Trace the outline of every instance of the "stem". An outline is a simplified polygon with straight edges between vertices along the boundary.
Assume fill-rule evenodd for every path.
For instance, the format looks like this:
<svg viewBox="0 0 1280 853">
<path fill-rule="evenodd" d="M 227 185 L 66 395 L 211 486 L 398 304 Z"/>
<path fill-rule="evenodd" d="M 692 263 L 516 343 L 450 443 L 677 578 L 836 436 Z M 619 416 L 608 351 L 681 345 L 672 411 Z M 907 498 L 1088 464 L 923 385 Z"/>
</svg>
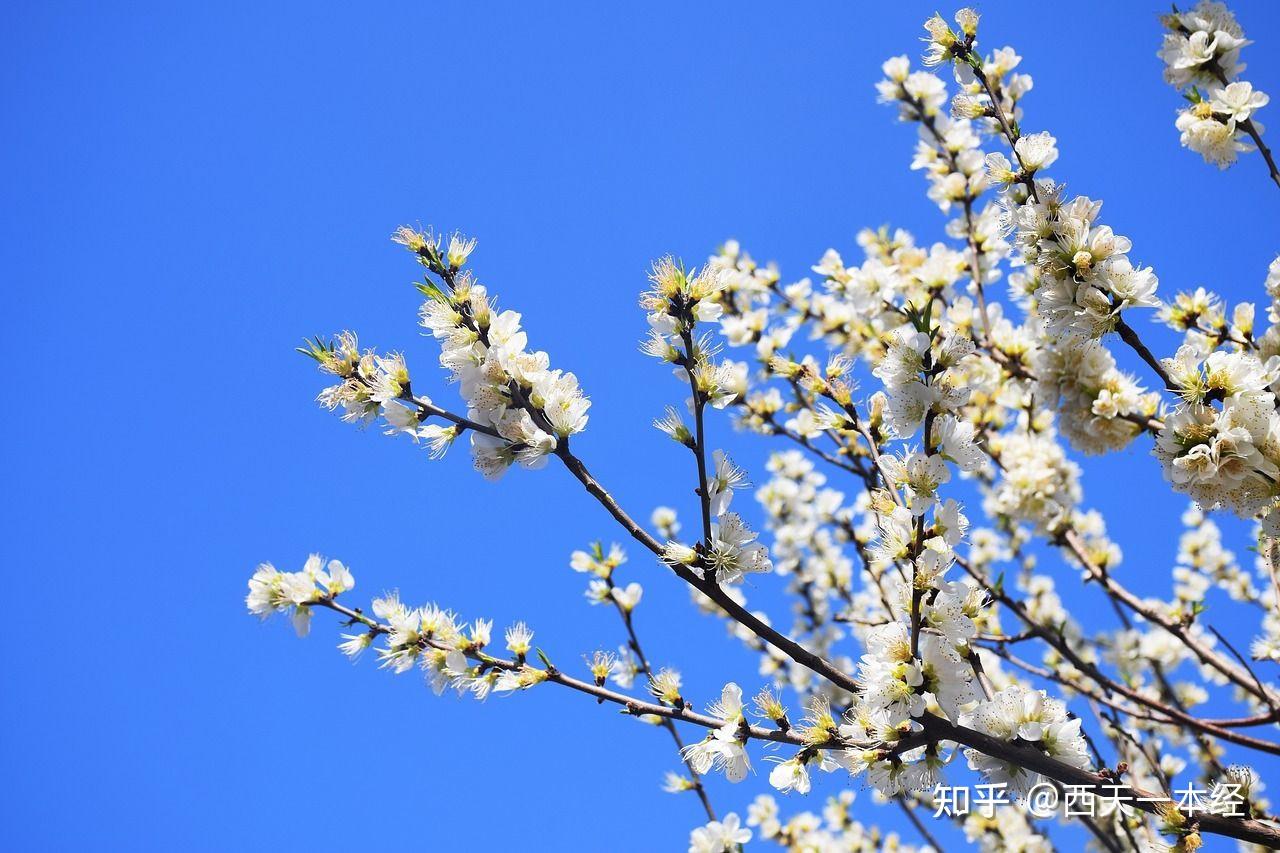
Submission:
<svg viewBox="0 0 1280 853">
<path fill-rule="evenodd" d="M 761 639 L 777 648 L 793 660 L 827 679 L 847 691 L 856 693 L 859 689 L 856 681 L 833 664 L 777 631 L 729 597 L 714 581 L 701 580 L 685 566 L 671 565 L 672 570 L 685 581 L 710 599 L 733 619 L 746 627 Z M 634 538 L 660 558 L 664 547 L 629 516 L 590 473 L 582 462 L 568 450 L 568 442 L 560 442 L 555 453 L 586 488 Z"/>
<path fill-rule="evenodd" d="M 501 438 L 500 434 L 493 428 L 471 420 L 441 408 L 421 398 L 414 397 L 407 399 L 426 415 L 440 417 L 462 427 L 497 438 Z"/>
<path fill-rule="evenodd" d="M 991 336 L 986 298 L 980 267 L 980 253 L 977 246 L 973 210 L 974 196 L 969 194 L 968 186 L 962 200 L 966 227 L 967 244 L 970 252 L 970 274 L 975 287 L 981 321 L 982 335 L 983 341 L 990 341 Z M 913 108 L 919 121 L 930 133 L 938 144 L 937 149 L 947 162 L 949 167 L 953 173 L 961 173 L 955 154 L 951 151 L 937 127 L 935 117 L 927 112 L 923 103 L 920 99 L 907 95 L 902 99 Z"/>
<path fill-rule="evenodd" d="M 635 716 L 651 715 L 668 720 L 688 723 L 710 729 L 717 729 L 724 725 L 724 720 L 692 711 L 687 708 L 675 708 L 630 696 L 567 675 L 553 667 L 541 670 L 546 675 L 546 680 L 624 707 L 627 712 Z M 369 628 L 372 633 L 383 635 L 392 633 L 390 626 L 377 622 L 360 612 L 347 607 L 329 597 L 310 602 L 305 606 L 329 609 Z M 775 729 L 746 725 L 739 729 L 752 738 L 796 745 L 804 745 L 804 741 L 797 736 Z M 473 651 L 467 653 L 467 657 L 489 667 L 506 670 L 519 670 L 530 665 Z M 424 637 L 420 642 L 426 647 L 453 651 L 451 646 Z M 852 744 L 842 741 L 832 741 L 830 748 L 846 748 Z"/>
<path fill-rule="evenodd" d="M 699 484 L 698 488 L 704 541 L 709 548 L 712 543 L 712 524 L 705 452 L 704 406 L 706 401 L 698 388 L 694 370 L 692 328 L 681 331 L 681 335 L 685 348 L 683 363 L 688 378 L 693 400 L 693 410 L 695 422 L 695 443 L 693 450 L 696 459 Z"/>
<path fill-rule="evenodd" d="M 1166 391 L 1174 387 L 1171 379 L 1159 360 L 1155 357 L 1121 315 L 1116 314 L 1116 330 L 1124 342 L 1130 346 L 1159 377 L 1163 383 Z"/>
<path fill-rule="evenodd" d="M 1280 171 L 1270 149 L 1263 142 L 1260 134 L 1251 119 L 1238 124 L 1251 138 L 1261 154 L 1267 165 L 1270 177 L 1276 185 L 1280 187 Z"/>
<path fill-rule="evenodd" d="M 966 237 L 970 255 L 970 273 L 976 291 L 982 330 L 982 340 L 991 341 L 991 333 L 988 315 L 988 310 L 981 270 L 980 258 L 981 254 L 978 248 L 976 238 L 976 232 L 972 208 L 973 200 L 970 196 L 966 195 L 963 203 L 966 226 Z"/>
<path fill-rule="evenodd" d="M 970 747 L 993 757 L 1013 763 L 1064 784 L 1083 786 L 1106 798 L 1117 794 L 1114 778 L 1071 766 L 1045 755 L 1037 749 L 1023 744 L 1006 742 L 927 713 L 918 718 L 923 730 L 896 743 L 886 754 L 898 754 L 926 743 L 947 740 Z M 567 675 L 553 667 L 541 670 L 546 680 L 624 707 L 628 713 L 638 716 L 650 715 L 716 729 L 724 725 L 722 720 L 691 711 L 686 707 L 674 708 L 638 699 Z M 1255 820 L 1205 814 L 1197 816 L 1201 830 L 1280 849 L 1280 829 Z M 390 634 L 390 628 L 328 597 L 307 604 L 333 610 L 379 634 Z M 739 729 L 747 737 L 797 745 L 804 744 L 799 737 L 789 732 L 744 724 Z M 473 650 L 466 653 L 468 657 L 490 667 L 508 670 L 522 670 L 528 664 L 493 657 Z M 1157 812 L 1156 800 L 1140 799 L 1151 795 L 1129 785 L 1133 806 L 1153 813 Z M 424 637 L 420 642 L 434 648 L 452 650 L 451 646 Z M 845 748 L 860 746 L 836 739 L 822 747 Z"/>
<path fill-rule="evenodd" d="M 1190 634 L 1183 625 L 1171 620 L 1115 581 L 1090 559 L 1079 536 L 1074 529 L 1068 529 L 1061 538 L 1067 549 L 1084 567 L 1092 579 L 1101 583 L 1112 596 L 1132 610 L 1177 637 L 1204 663 L 1216 669 L 1238 686 L 1253 695 L 1273 709 L 1279 700 L 1275 693 L 1259 683 L 1251 674 L 1216 653 Z"/>
<path fill-rule="evenodd" d="M 928 845 L 940 853 L 944 849 L 915 812 L 914 808 L 907 801 L 905 795 L 899 795 L 895 800 L 914 827 Z"/>
<path fill-rule="evenodd" d="M 1268 168 L 1269 174 L 1273 182 L 1280 187 L 1280 171 L 1271 151 L 1262 140 L 1260 132 L 1251 119 L 1236 124 L 1249 135 L 1263 158 Z M 1228 85 L 1229 81 L 1215 59 L 1209 67 L 1213 74 L 1224 87 Z"/>
<path fill-rule="evenodd" d="M 709 819 L 715 821 L 717 817 L 706 790 L 701 776 L 693 766 L 692 761 L 683 754 L 685 743 L 677 728 L 669 718 L 662 723 L 671 736 L 690 775 L 693 787 Z M 615 607 L 622 620 L 628 635 L 628 644 L 635 654 L 641 673 L 650 678 L 653 673 L 647 657 L 643 651 L 634 627 L 632 613 L 624 609 L 616 599 L 612 599 Z M 608 580 L 612 591 L 613 581 L 611 576 Z"/>
</svg>

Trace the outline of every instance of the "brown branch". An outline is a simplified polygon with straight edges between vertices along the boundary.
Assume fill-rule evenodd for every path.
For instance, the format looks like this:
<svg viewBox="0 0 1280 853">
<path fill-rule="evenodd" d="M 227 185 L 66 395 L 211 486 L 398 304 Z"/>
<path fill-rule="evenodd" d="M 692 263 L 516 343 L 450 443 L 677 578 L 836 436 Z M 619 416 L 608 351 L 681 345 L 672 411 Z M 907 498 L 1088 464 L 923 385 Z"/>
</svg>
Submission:
<svg viewBox="0 0 1280 853">
<path fill-rule="evenodd" d="M 718 819 L 708 795 L 701 776 L 693 766 L 692 759 L 684 755 L 685 743 L 676 726 L 670 719 L 665 719 L 663 723 L 676 745 L 682 760 L 690 774 L 692 785 L 709 819 L 713 821 Z M 641 646 L 634 625 L 632 612 L 623 607 L 611 594 L 610 598 L 624 625 L 628 636 L 628 645 L 635 654 L 640 672 L 648 678 L 652 678 L 653 672 L 650 663 Z M 611 575 L 607 580 L 611 593 L 615 585 Z"/>
<path fill-rule="evenodd" d="M 746 627 L 763 640 L 777 648 L 792 659 L 849 692 L 858 692 L 857 682 L 838 667 L 771 627 L 728 596 L 712 578 L 701 579 L 687 567 L 680 565 L 671 565 L 672 570 L 685 581 L 710 599 L 733 619 Z M 567 441 L 561 441 L 555 452 L 570 471 L 585 487 L 633 537 L 661 559 L 664 547 L 629 516 L 590 473 L 582 462 L 570 452 Z"/>
</svg>

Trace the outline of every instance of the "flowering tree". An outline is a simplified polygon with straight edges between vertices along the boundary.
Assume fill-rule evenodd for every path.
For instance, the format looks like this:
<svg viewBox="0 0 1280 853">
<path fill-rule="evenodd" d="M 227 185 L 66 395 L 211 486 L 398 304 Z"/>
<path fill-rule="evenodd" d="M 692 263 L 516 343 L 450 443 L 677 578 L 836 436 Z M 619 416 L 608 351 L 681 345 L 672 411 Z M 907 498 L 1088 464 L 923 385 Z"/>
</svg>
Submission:
<svg viewBox="0 0 1280 853">
<path fill-rule="evenodd" d="M 353 658 L 372 646 L 385 669 L 423 671 L 432 687 L 477 697 L 563 687 L 665 728 L 684 768 L 667 776 L 666 790 L 697 795 L 709 821 L 690 834 L 690 851 L 730 850 L 754 838 L 800 849 L 877 850 L 879 830 L 851 818 L 852 789 L 828 801 L 823 815 L 784 816 L 772 795 L 721 817 L 702 780 L 710 772 L 741 781 L 770 746 L 768 780 L 780 793 L 808 794 L 813 772 L 845 773 L 906 812 L 928 846 L 939 847 L 917 809 L 955 820 L 983 850 L 1053 849 L 1042 818 L 1079 822 L 1100 850 L 1196 849 L 1206 834 L 1277 848 L 1280 832 L 1255 772 L 1225 756 L 1280 755 L 1280 743 L 1258 733 L 1280 723 L 1280 692 L 1257 668 L 1280 663 L 1280 412 L 1280 260 L 1268 270 L 1267 330 L 1256 335 L 1252 303 L 1228 307 L 1204 289 L 1161 302 L 1153 270 L 1130 261 L 1131 243 L 1100 220 L 1101 202 L 1074 195 L 1045 174 L 1058 157 L 1053 136 L 1022 131 L 1022 102 L 1032 87 L 1012 47 L 980 53 L 977 14 L 961 9 L 954 28 L 937 15 L 926 22 L 926 67 L 952 67 L 958 92 L 949 100 L 944 79 L 901 56 L 886 61 L 879 96 L 920 133 L 912 168 L 924 171 L 952 242 L 919 247 L 907 232 L 865 231 L 857 239 L 866 258 L 852 267 L 833 248 L 813 268 L 822 284 L 789 283 L 729 242 L 697 270 L 668 257 L 655 262 L 640 301 L 650 328 L 641 350 L 673 370 L 687 399 L 654 423 L 688 454 L 700 512 L 690 523 L 661 506 L 644 522 L 617 502 L 573 448 L 590 409 L 576 378 L 530 346 L 517 312 L 502 310 L 468 265 L 476 241 L 401 227 L 393 237 L 423 266 L 421 323 L 440 344 L 440 361 L 464 399 L 457 411 L 420 393 L 401 354 L 362 350 L 352 332 L 302 348 L 334 382 L 318 399 L 345 420 L 410 438 L 437 459 L 463 438 L 481 475 L 498 480 L 512 467 L 564 466 L 637 545 L 663 581 L 687 585 L 695 606 L 760 656 L 760 681 L 750 698 L 733 682 L 704 710 L 686 701 L 679 672 L 650 663 L 635 619 L 643 588 L 617 576 L 627 556 L 619 545 L 574 551 L 569 566 L 588 576 L 588 601 L 617 611 L 624 645 L 588 652 L 584 669 L 557 666 L 522 622 L 507 628 L 496 651 L 492 622 L 382 596 L 366 610 L 347 603 L 355 579 L 342 563 L 312 556 L 298 573 L 261 565 L 249 581 L 248 610 L 262 616 L 287 611 L 302 634 L 316 609 L 332 611 L 347 629 L 339 648 Z M 1079 470 L 1066 449 L 1099 456 L 1145 441 L 1171 487 L 1191 500 L 1170 599 L 1140 597 L 1116 575 L 1121 556 L 1100 515 L 1084 506 Z M 1191 105 L 1178 120 L 1184 143 L 1224 166 L 1250 137 L 1277 177 L 1253 114 L 1267 98 L 1236 78 L 1242 30 L 1224 6 L 1208 2 L 1168 17 L 1163 56 L 1171 83 L 1190 88 Z M 748 475 L 715 445 L 715 433 L 726 419 L 776 444 L 756 498 L 764 510 L 770 547 L 733 507 Z M 1116 612 L 1118 629 L 1086 634 L 1027 550 L 1037 541 L 1059 552 Z M 1201 617 L 1205 591 L 1217 585 L 1257 618 L 1256 639 L 1246 657 Z M 784 629 L 747 605 L 744 576 L 771 573 L 795 600 L 794 621 Z M 1257 521 L 1257 577 L 1241 567 L 1207 513 L 1217 508 Z M 1146 311 L 1184 335 L 1176 354 L 1157 359 L 1129 321 Z M 958 807 L 959 782 L 1001 793 L 985 810 Z M 1151 374 L 1143 379 L 1118 368 L 1113 347 L 1133 350 Z M 980 506 L 961 507 L 947 486 L 963 478 L 981 495 Z M 1237 705 L 1235 716 L 1211 718 L 1196 709 L 1211 700 Z M 1198 801 L 1180 788 L 1183 771 L 1207 783 Z M 1003 281 L 1010 305 L 994 298 Z"/>
</svg>

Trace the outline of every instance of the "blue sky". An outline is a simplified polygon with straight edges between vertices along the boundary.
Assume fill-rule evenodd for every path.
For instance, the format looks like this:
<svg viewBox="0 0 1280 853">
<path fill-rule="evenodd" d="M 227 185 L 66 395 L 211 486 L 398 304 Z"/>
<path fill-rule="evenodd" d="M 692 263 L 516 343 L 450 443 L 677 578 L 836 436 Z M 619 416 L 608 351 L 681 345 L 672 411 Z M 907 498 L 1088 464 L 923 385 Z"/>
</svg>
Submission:
<svg viewBox="0 0 1280 853">
<path fill-rule="evenodd" d="M 914 136 L 873 99 L 882 59 L 919 50 L 919 24 L 933 5 L 644 4 L 565 7 L 302 3 L 48 4 L 12 6 L 0 35 L 4 239 L 0 241 L 15 410 L 0 427 L 6 473 L 4 559 L 10 618 L 0 705 L 0 840 L 7 849 L 349 849 L 354 843 L 642 849 L 681 847 L 700 814 L 695 800 L 660 793 L 661 772 L 676 765 L 666 737 L 554 687 L 486 704 L 431 696 L 418 679 L 344 662 L 322 615 L 311 638 L 299 642 L 283 621 L 261 625 L 243 613 L 244 582 L 259 560 L 294 570 L 315 549 L 352 566 L 360 599 L 397 586 L 408 601 L 436 600 L 469 616 L 529 620 L 542 646 L 566 665 L 619 633 L 612 613 L 587 608 L 567 554 L 595 538 L 623 538 L 564 471 L 515 472 L 497 487 L 480 481 L 463 452 L 434 464 L 409 444 L 351 430 L 312 404 L 321 381 L 292 349 L 304 335 L 354 328 L 368 345 L 404 349 L 423 393 L 453 401 L 415 324 L 414 265 L 386 240 L 394 225 L 415 220 L 480 236 L 474 266 L 559 366 L 575 371 L 595 405 L 577 450 L 636 515 L 662 503 L 693 509 L 687 462 L 648 423 L 681 393 L 667 372 L 637 353 L 645 322 L 634 303 L 650 259 L 670 251 L 697 262 L 728 236 L 798 279 L 829 245 L 856 258 L 855 232 L 887 221 L 939 240 L 944 221 L 908 168 Z M 1023 127 L 1054 132 L 1063 155 L 1053 170 L 1077 192 L 1105 199 L 1104 220 L 1134 240 L 1134 261 L 1155 265 L 1164 295 L 1204 283 L 1232 300 L 1259 299 L 1266 265 L 1280 248 L 1280 197 L 1255 154 L 1224 174 L 1179 148 L 1173 121 L 1178 96 L 1161 81 L 1155 4 L 982 4 L 984 46 L 1016 45 L 1035 81 Z M 1167 594 L 1182 502 L 1166 492 L 1144 445 L 1086 466 L 1086 500 L 1106 513 L 1127 554 L 1122 579 L 1140 592 Z M 729 677 L 755 689 L 754 661 L 688 608 L 684 591 L 635 551 L 624 576 L 647 587 L 637 624 L 653 660 L 681 667 L 693 698 L 708 701 Z M 1280 15 L 1266 2 L 1233 3 L 1255 46 L 1246 50 L 1250 77 L 1264 90 L 1280 89 Z M 711 432 L 761 479 L 769 444 L 735 435 L 717 418 Z M 712 783 L 719 809 L 740 811 L 766 784 L 762 773 L 741 787 Z M 1173 335 L 1137 320 L 1157 352 L 1171 352 Z M 861 794 L 859 817 L 902 823 Z M 1231 606 L 1211 600 L 1210 620 L 1231 625 Z M 1070 589 L 1073 573 L 1047 557 L 1045 567 Z M 1227 524 L 1234 548 L 1246 547 L 1243 525 Z M 1097 605 L 1090 591 L 1071 590 L 1070 600 Z"/>
</svg>

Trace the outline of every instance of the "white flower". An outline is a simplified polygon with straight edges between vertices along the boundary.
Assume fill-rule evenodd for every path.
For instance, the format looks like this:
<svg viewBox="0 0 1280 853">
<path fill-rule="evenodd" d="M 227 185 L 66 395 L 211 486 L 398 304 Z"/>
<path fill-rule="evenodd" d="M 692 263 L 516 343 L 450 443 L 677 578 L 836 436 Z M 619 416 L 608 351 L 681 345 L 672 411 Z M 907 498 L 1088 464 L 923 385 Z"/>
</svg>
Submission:
<svg viewBox="0 0 1280 853">
<path fill-rule="evenodd" d="M 1099 268 L 1099 277 L 1123 307 L 1157 307 L 1159 303 L 1155 296 L 1158 281 L 1151 268 L 1135 268 L 1125 256 L 1118 256 Z"/>
<path fill-rule="evenodd" d="M 891 622 L 868 631 L 866 642 L 867 652 L 859 665 L 858 681 L 863 690 L 863 700 L 867 708 L 886 712 L 894 723 L 922 714 L 926 706 L 924 696 L 916 690 L 924 682 L 919 663 L 911 656 L 909 629 L 900 622 Z"/>
<path fill-rule="evenodd" d="M 698 559 L 698 553 L 694 548 L 675 541 L 667 541 L 661 558 L 670 565 L 693 565 Z"/>
<path fill-rule="evenodd" d="M 324 558 L 317 554 L 311 554 L 304 567 L 304 571 L 312 580 L 314 584 L 324 588 L 331 597 L 354 588 L 355 584 L 354 578 L 350 571 L 339 560 L 331 560 L 324 567 Z"/>
<path fill-rule="evenodd" d="M 522 620 L 505 630 L 504 637 L 507 649 L 517 656 L 527 655 L 531 648 L 533 633 Z"/>
<path fill-rule="evenodd" d="M 1058 157 L 1055 137 L 1045 132 L 1041 132 L 1020 137 L 1014 147 L 1022 166 L 1027 172 L 1032 173 L 1052 165 Z"/>
<path fill-rule="evenodd" d="M 903 90 L 914 100 L 918 101 L 924 105 L 926 113 L 936 113 L 938 108 L 946 101 L 946 86 L 936 75 L 925 71 L 918 71 L 910 74 L 902 85 Z"/>
<path fill-rule="evenodd" d="M 1210 104 L 1215 114 L 1223 115 L 1238 122 L 1247 121 L 1253 113 L 1269 103 L 1269 96 L 1263 92 L 1255 91 L 1248 81 L 1237 81 L 1211 91 Z"/>
<path fill-rule="evenodd" d="M 910 59 L 905 55 L 900 55 L 889 59 L 884 62 L 881 67 L 885 77 L 892 81 L 899 83 L 905 81 L 910 69 Z"/>
<path fill-rule="evenodd" d="M 1017 740 L 1033 745 L 1048 756 L 1078 768 L 1087 768 L 1090 764 L 1079 718 L 1069 718 L 1064 704 L 1055 699 L 1048 698 L 1044 691 L 1033 691 L 1017 684 L 998 692 L 990 701 L 979 703 L 974 710 L 961 716 L 960 724 L 1007 742 Z M 971 749 L 966 749 L 970 767 L 983 773 L 986 781 L 995 784 L 1005 783 L 1016 794 L 1025 794 L 1041 779 L 1037 773 Z"/>
<path fill-rule="evenodd" d="M 590 551 L 576 550 L 571 553 L 570 566 L 576 572 L 592 574 L 601 578 L 609 578 L 615 569 L 627 561 L 626 553 L 618 543 L 611 543 L 607 554 L 600 543 L 593 543 Z"/>
<path fill-rule="evenodd" d="M 366 379 L 370 390 L 370 398 L 376 402 L 385 404 L 402 396 L 409 384 L 409 374 L 403 356 L 396 352 L 385 356 L 365 355 L 361 361 L 359 371 Z"/>
<path fill-rule="evenodd" d="M 700 741 L 686 746 L 681 753 L 692 769 L 699 774 L 705 774 L 713 770 L 722 770 L 729 781 L 734 783 L 741 782 L 750 770 L 750 762 L 743 743 L 737 739 L 736 734 L 725 734 L 725 729 L 718 729 Z"/>
<path fill-rule="evenodd" d="M 641 671 L 639 665 L 629 647 L 624 644 L 618 647 L 617 662 L 611 676 L 615 684 L 625 690 L 631 689 L 635 678 Z"/>
<path fill-rule="evenodd" d="M 924 27 L 929 35 L 926 41 L 928 48 L 923 59 L 925 65 L 934 66 L 942 63 L 952 58 L 951 49 L 957 42 L 956 35 L 942 17 L 936 13 L 924 22 Z"/>
<path fill-rule="evenodd" d="M 689 853 L 726 853 L 751 840 L 753 833 L 741 825 L 739 815 L 731 812 L 724 817 L 723 821 L 712 821 L 703 826 L 692 831 L 690 835 Z"/>
<path fill-rule="evenodd" d="M 264 619 L 276 612 L 292 611 L 292 620 L 298 636 L 306 636 L 309 626 L 310 608 L 306 605 L 317 597 L 316 582 L 312 573 L 306 570 L 294 573 L 281 572 L 268 562 L 259 566 L 249 581 L 249 592 L 246 598 L 246 606 L 250 612 Z"/>
<path fill-rule="evenodd" d="M 637 606 L 641 599 L 643 590 L 640 584 L 634 582 L 629 584 L 625 587 L 614 587 L 611 592 L 612 597 L 617 604 L 623 611 L 628 612 L 632 611 Z"/>
<path fill-rule="evenodd" d="M 772 567 L 767 548 L 763 544 L 755 542 L 757 534 L 749 529 L 736 513 L 726 512 L 712 527 L 712 540 L 708 551 L 702 558 L 713 573 L 717 583 L 725 584 L 740 580 L 743 575 L 771 571 Z"/>
<path fill-rule="evenodd" d="M 873 374 L 887 385 L 892 386 L 901 385 L 917 377 L 924 368 L 924 354 L 928 352 L 930 347 L 929 335 L 915 331 L 911 326 L 903 326 L 894 333 L 885 356 L 873 370 Z"/>
<path fill-rule="evenodd" d="M 1238 25 L 1234 22 L 1220 18 L 1216 21 L 1198 13 L 1212 5 L 1225 11 L 1225 6 L 1219 3 L 1212 4 L 1200 3 L 1196 10 L 1180 15 L 1180 23 L 1190 33 L 1174 32 L 1166 35 L 1160 54 L 1166 65 L 1165 78 L 1179 88 L 1195 82 L 1212 82 L 1217 79 L 1212 69 L 1215 65 L 1229 79 L 1238 73 L 1236 65 L 1240 48 L 1246 44 Z"/>
<path fill-rule="evenodd" d="M 984 507 L 989 513 L 1006 515 L 1032 524 L 1041 532 L 1051 533 L 1060 528 L 1080 500 L 1079 467 L 1070 460 L 1051 434 L 1030 433 L 1017 430 L 997 437 L 995 445 L 1003 466 L 999 480 L 984 502 Z"/>
<path fill-rule="evenodd" d="M 676 511 L 672 507 L 660 506 L 654 509 L 650 517 L 650 522 L 662 538 L 670 539 L 677 535 L 681 528 Z"/>
<path fill-rule="evenodd" d="M 887 422 L 895 437 L 904 438 L 914 435 L 921 427 L 928 412 L 942 400 L 942 391 L 936 386 L 927 384 L 917 379 L 912 379 L 902 384 L 888 386 L 888 403 Z"/>
<path fill-rule="evenodd" d="M 589 669 L 597 685 L 603 685 L 615 669 L 617 662 L 616 656 L 609 652 L 598 650 L 593 653 L 592 657 L 586 660 Z"/>
<path fill-rule="evenodd" d="M 1225 123 L 1211 117 L 1197 117 L 1191 108 L 1180 113 L 1175 123 L 1181 134 L 1181 144 L 1202 155 L 1206 162 L 1216 165 L 1221 169 L 1225 169 L 1235 162 L 1239 152 L 1250 150 L 1250 146 L 1241 139 L 1237 131 L 1235 121 L 1231 118 Z"/>
<path fill-rule="evenodd" d="M 359 657 L 361 653 L 371 645 L 374 635 L 371 631 L 359 634 L 341 634 L 343 642 L 339 644 L 340 651 L 349 658 L 353 660 Z"/>
<path fill-rule="evenodd" d="M 751 485 L 746 481 L 746 472 L 734 464 L 721 449 L 713 452 L 714 466 L 714 475 L 708 479 L 708 496 L 711 514 L 717 517 L 723 514 L 728 508 L 732 500 L 734 490 Z"/>
<path fill-rule="evenodd" d="M 592 605 L 599 605 L 612 600 L 613 596 L 612 589 L 608 581 L 599 579 L 594 579 L 589 581 L 587 590 L 584 594 L 588 601 Z"/>
<path fill-rule="evenodd" d="M 384 417 L 389 427 L 388 434 L 403 432 L 413 433 L 417 428 L 420 422 L 419 413 L 417 408 L 398 401 L 392 401 L 384 404 L 382 411 Z"/>
<path fill-rule="evenodd" d="M 735 683 L 730 682 L 723 687 L 720 700 L 710 706 L 708 710 L 711 715 L 724 721 L 723 729 L 728 729 L 731 735 L 743 718 L 743 712 L 742 689 Z"/>
<path fill-rule="evenodd" d="M 935 503 L 938 487 L 950 480 L 950 472 L 944 460 L 938 455 L 927 455 L 916 450 L 903 459 L 893 456 L 883 456 L 881 462 L 892 484 L 906 490 L 907 503 L 913 515 L 922 515 Z"/>
<path fill-rule="evenodd" d="M 493 620 L 475 619 L 472 625 L 468 639 L 469 643 L 472 648 L 482 648 L 490 643 Z"/>
<path fill-rule="evenodd" d="M 797 757 L 781 762 L 770 772 L 769 779 L 770 784 L 777 790 L 783 793 L 787 793 L 793 790 L 802 795 L 809 793 L 811 786 L 810 778 L 806 764 Z"/>
<path fill-rule="evenodd" d="M 679 672 L 670 668 L 664 668 L 651 676 L 648 689 L 654 697 L 667 704 L 674 705 L 681 700 L 680 690 L 682 685 L 682 679 Z"/>
<path fill-rule="evenodd" d="M 986 154 L 984 162 L 990 179 L 998 185 L 1007 186 L 1017 178 L 1017 174 L 1009 160 L 1004 154 L 997 152 Z"/>
<path fill-rule="evenodd" d="M 473 238 L 466 238 L 455 232 L 450 238 L 446 254 L 447 261 L 453 268 L 462 267 L 465 263 L 477 244 L 477 240 Z"/>
<path fill-rule="evenodd" d="M 654 427 L 679 443 L 688 445 L 692 444 L 693 434 L 673 407 L 667 407 L 665 416 L 660 419 L 655 419 L 653 423 Z"/>
<path fill-rule="evenodd" d="M 680 793 L 691 790 L 695 788 L 693 781 L 687 777 L 671 771 L 667 771 L 664 776 L 664 781 L 661 789 L 668 793 Z"/>
<path fill-rule="evenodd" d="M 590 402 L 582 393 L 574 374 L 551 369 L 547 353 L 526 351 L 527 336 L 520 326 L 520 314 L 509 310 L 496 312 L 492 297 L 464 271 L 453 278 L 450 292 L 433 289 L 420 311 L 422 323 L 441 344 L 440 361 L 459 385 L 471 418 L 496 432 L 498 437 L 479 431 L 472 432 L 471 445 L 474 465 L 487 479 L 498 480 L 514 462 L 531 469 L 542 467 L 561 439 L 585 430 Z M 373 379 L 375 400 L 399 396 L 408 384 L 408 374 L 399 355 L 376 361 L 380 373 Z M 416 436 L 427 441 L 433 457 L 441 457 L 458 434 L 457 428 L 431 425 L 419 429 Z M 422 251 L 439 253 L 438 240 L 403 228 L 396 238 L 424 258 Z M 476 242 L 455 234 L 450 240 L 447 261 L 453 269 L 463 265 Z M 333 393 L 324 398 L 326 405 L 344 404 L 351 420 L 363 417 L 358 396 Z M 409 429 L 413 426 L 407 413 L 391 411 L 386 414 L 393 429 Z"/>
<path fill-rule="evenodd" d="M 458 427 L 451 425 L 447 427 L 436 424 L 427 424 L 420 427 L 416 432 L 416 436 L 427 443 L 431 459 L 438 459 L 443 457 L 458 435 Z"/>
<path fill-rule="evenodd" d="M 972 424 L 949 415 L 944 415 L 935 420 L 933 426 L 934 434 L 941 445 L 944 455 L 954 461 L 963 471 L 970 472 L 980 469 L 985 461 L 985 456 L 976 443 L 976 430 Z"/>
</svg>

